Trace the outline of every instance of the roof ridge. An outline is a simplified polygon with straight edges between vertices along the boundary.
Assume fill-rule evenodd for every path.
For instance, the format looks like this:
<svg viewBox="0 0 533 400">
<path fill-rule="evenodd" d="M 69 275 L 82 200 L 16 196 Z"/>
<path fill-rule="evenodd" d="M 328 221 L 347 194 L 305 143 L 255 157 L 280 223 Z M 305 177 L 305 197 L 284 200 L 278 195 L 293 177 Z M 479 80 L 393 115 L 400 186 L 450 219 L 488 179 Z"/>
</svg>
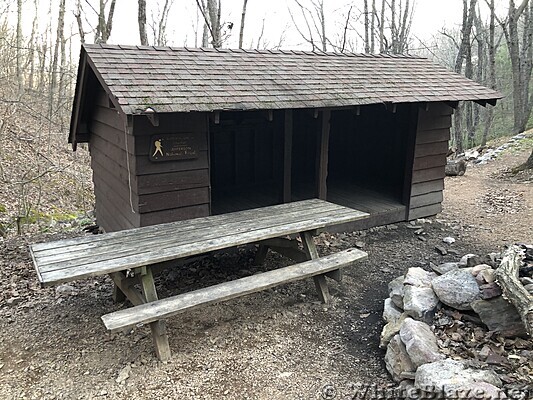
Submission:
<svg viewBox="0 0 533 400">
<path fill-rule="evenodd" d="M 323 51 L 318 48 L 312 51 L 301 50 L 297 49 L 248 49 L 226 48 L 194 47 L 158 46 L 127 45 L 102 43 L 98 44 L 88 44 L 86 43 L 81 46 L 89 49 L 100 48 L 110 50 L 137 50 L 141 51 L 148 50 L 154 50 L 178 52 L 228 53 L 241 54 L 289 55 L 306 56 L 329 56 L 367 58 L 384 58 L 409 59 L 428 60 L 428 58 L 415 55 L 405 54 L 371 53 L 340 52 L 328 51 Z"/>
</svg>

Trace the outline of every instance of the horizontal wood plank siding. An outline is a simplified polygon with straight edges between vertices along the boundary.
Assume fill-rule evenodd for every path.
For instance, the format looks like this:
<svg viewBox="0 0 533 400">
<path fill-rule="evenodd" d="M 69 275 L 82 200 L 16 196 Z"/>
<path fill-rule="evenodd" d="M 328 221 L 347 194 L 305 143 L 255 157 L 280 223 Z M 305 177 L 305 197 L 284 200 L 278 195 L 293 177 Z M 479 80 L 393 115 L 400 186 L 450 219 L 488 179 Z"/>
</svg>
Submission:
<svg viewBox="0 0 533 400">
<path fill-rule="evenodd" d="M 135 158 L 126 152 L 126 142 L 131 152 L 135 145 L 135 138 L 130 135 L 126 137 L 124 120 L 117 111 L 109 107 L 109 100 L 105 93 L 99 93 L 89 126 L 90 134 L 89 145 L 91 156 L 91 166 L 93 170 L 93 178 L 96 201 L 96 210 L 97 222 L 104 230 L 109 232 L 136 227 L 140 225 L 140 216 L 138 212 L 138 197 L 136 193 Z M 128 161 L 130 171 L 128 173 Z"/>
<path fill-rule="evenodd" d="M 437 203 L 439 204 L 435 204 L 418 208 L 411 209 L 409 215 L 409 219 L 411 220 L 419 218 L 422 218 L 435 215 L 441 212 L 442 212 L 442 207 L 441 203 Z"/>
<path fill-rule="evenodd" d="M 137 176 L 138 186 L 138 193 L 142 194 L 161 193 L 174 190 L 181 190 L 205 187 L 209 187 L 209 171 L 206 169 L 201 169 L 197 170 L 193 170 L 146 175 L 141 175 Z"/>
<path fill-rule="evenodd" d="M 417 170 L 413 171 L 413 178 L 412 183 L 418 183 L 433 180 L 439 179 L 443 179 L 445 175 L 445 169 L 444 164 L 443 166 L 424 169 Z M 416 158 L 415 161 L 416 163 Z"/>
<path fill-rule="evenodd" d="M 443 199 L 443 195 L 446 159 L 446 155 L 448 148 L 448 142 L 450 138 L 451 116 L 454 109 L 443 103 L 430 103 L 427 108 L 419 108 L 416 140 L 409 205 L 407 216 L 408 220 L 434 215 L 442 211 L 441 203 Z"/>
<path fill-rule="evenodd" d="M 411 209 L 422 207 L 443 202 L 443 192 L 432 192 L 430 193 L 423 194 L 416 196 L 411 197 Z"/>
<path fill-rule="evenodd" d="M 135 160 L 136 188 L 139 198 L 140 225 L 143 226 L 199 217 L 208 216 L 210 211 L 210 192 L 207 114 L 202 113 L 164 114 L 158 116 L 158 126 L 154 126 L 145 116 L 134 117 L 132 133 L 134 138 Z M 152 136 L 160 134 L 177 134 L 186 133 L 193 136 L 198 154 L 197 158 L 181 160 L 153 162 L 149 160 L 149 155 Z"/>
<path fill-rule="evenodd" d="M 424 169 L 437 167 L 441 167 L 446 165 L 446 154 L 440 154 L 438 155 L 419 157 L 415 158 L 413 168 L 415 170 L 420 170 Z"/>
<path fill-rule="evenodd" d="M 204 204 L 202 205 L 198 205 L 179 208 L 170 209 L 142 214 L 141 215 L 141 222 L 142 226 L 158 224 L 175 221 L 209 216 L 209 204 Z"/>
<path fill-rule="evenodd" d="M 144 213 L 169 209 L 174 208 L 180 208 L 193 205 L 205 204 L 209 204 L 209 190 L 206 186 L 201 188 L 181 190 L 177 191 L 170 191 L 161 193 L 142 195 L 139 198 L 139 209 L 141 213 Z"/>
<path fill-rule="evenodd" d="M 438 192 L 444 190 L 444 182 L 441 178 L 437 180 L 431 181 L 414 184 L 412 186 L 411 192 L 411 196 L 416 196 L 428 193 L 434 192 Z"/>
</svg>

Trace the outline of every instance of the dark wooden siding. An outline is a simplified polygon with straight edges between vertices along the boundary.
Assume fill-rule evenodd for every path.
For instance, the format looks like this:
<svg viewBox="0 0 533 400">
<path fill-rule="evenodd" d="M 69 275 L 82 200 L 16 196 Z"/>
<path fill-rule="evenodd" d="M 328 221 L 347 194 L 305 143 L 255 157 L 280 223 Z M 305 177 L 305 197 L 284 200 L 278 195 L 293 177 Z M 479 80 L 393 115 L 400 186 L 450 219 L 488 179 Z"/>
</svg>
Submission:
<svg viewBox="0 0 533 400">
<path fill-rule="evenodd" d="M 106 95 L 102 90 L 97 97 L 93 109 L 92 118 L 89 125 L 89 144 L 91 156 L 91 166 L 93 170 L 93 178 L 96 201 L 96 215 L 98 224 L 105 230 L 109 232 L 136 227 L 140 225 L 140 217 L 138 213 L 138 197 L 136 192 L 135 159 L 126 150 L 125 125 L 123 120 L 117 111 L 109 107 L 109 101 Z M 135 143 L 134 137 L 128 136 L 128 150 L 133 151 Z M 128 173 L 128 160 L 130 165 Z"/>
<path fill-rule="evenodd" d="M 135 192 L 137 197 L 141 226 L 156 224 L 210 215 L 210 194 L 207 114 L 203 113 L 190 113 L 164 114 L 159 116 L 159 126 L 155 126 L 144 116 L 134 116 L 132 133 L 135 139 L 130 149 L 134 151 L 136 182 Z M 149 160 L 150 140 L 153 135 L 162 134 L 175 134 L 178 133 L 188 133 L 195 134 L 198 147 L 198 157 L 194 159 L 169 161 L 153 162 Z"/>
<path fill-rule="evenodd" d="M 427 109 L 419 108 L 415 150 L 412 175 L 412 180 L 408 216 L 408 220 L 434 215 L 442 211 L 442 206 L 446 159 L 450 134 L 452 108 L 443 103 L 431 103 Z"/>
</svg>

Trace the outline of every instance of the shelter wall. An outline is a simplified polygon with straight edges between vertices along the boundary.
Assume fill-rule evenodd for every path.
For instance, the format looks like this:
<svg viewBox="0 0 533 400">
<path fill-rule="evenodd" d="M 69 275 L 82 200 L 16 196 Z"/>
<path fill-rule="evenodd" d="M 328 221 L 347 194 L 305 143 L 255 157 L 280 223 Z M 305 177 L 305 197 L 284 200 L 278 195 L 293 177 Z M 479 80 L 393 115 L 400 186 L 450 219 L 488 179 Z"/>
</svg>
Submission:
<svg viewBox="0 0 533 400">
<path fill-rule="evenodd" d="M 408 220 L 435 215 L 442 211 L 442 207 L 446 158 L 452 120 L 453 109 L 444 103 L 429 103 L 427 108 L 419 108 L 418 117 L 416 139 L 412 172 L 411 191 L 409 201 Z"/>
<path fill-rule="evenodd" d="M 96 202 L 96 215 L 98 224 L 105 230 L 109 232 L 136 227 L 140 226 L 140 216 L 138 212 L 138 197 L 136 189 L 137 183 L 135 172 L 135 157 L 132 155 L 135 143 L 133 137 L 128 138 L 128 152 L 126 148 L 125 125 L 118 112 L 110 107 L 108 98 L 103 89 L 96 98 L 93 108 L 92 116 L 89 125 L 89 147 L 91 155 L 91 165 L 93 172 L 93 179 Z M 128 172 L 128 162 L 130 167 Z"/>
<path fill-rule="evenodd" d="M 154 126 L 146 116 L 137 116 L 133 118 L 132 130 L 135 146 L 134 160 L 138 198 L 138 208 L 141 226 L 157 224 L 210 215 L 209 147 L 208 142 L 208 122 L 206 114 L 196 113 L 176 113 L 174 114 L 159 114 L 158 119 L 158 126 Z M 196 158 L 155 162 L 150 160 L 151 141 L 156 135 L 175 134 L 186 133 L 194 140 L 197 153 Z"/>
</svg>

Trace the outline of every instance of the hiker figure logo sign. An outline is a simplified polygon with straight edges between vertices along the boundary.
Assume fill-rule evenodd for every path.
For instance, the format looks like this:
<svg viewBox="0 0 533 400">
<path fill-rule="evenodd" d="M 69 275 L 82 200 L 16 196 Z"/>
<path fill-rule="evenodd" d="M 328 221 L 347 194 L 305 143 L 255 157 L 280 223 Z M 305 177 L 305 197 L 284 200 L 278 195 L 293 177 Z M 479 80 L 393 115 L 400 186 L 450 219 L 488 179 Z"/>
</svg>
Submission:
<svg viewBox="0 0 533 400">
<path fill-rule="evenodd" d="M 152 136 L 149 156 L 150 160 L 155 162 L 162 161 L 182 160 L 189 159 L 194 159 L 198 157 L 198 145 L 197 145 L 193 134 L 165 134 L 165 135 Z"/>
</svg>

